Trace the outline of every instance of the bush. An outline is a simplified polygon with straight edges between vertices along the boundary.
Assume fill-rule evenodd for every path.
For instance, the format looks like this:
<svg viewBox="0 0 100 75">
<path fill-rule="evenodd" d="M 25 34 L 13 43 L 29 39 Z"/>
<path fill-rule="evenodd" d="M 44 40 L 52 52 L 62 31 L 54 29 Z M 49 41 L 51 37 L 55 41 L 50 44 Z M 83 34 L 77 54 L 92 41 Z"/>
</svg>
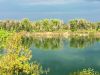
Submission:
<svg viewBox="0 0 100 75">
<path fill-rule="evenodd" d="M 84 30 L 86 30 L 91 29 L 92 25 L 90 24 L 92 23 L 84 19 L 74 19 L 76 20 L 72 20 L 69 22 L 70 28 L 71 31 Z"/>
<path fill-rule="evenodd" d="M 26 18 L 22 20 L 20 24 L 20 30 L 31 31 L 32 31 L 32 24 L 29 19 Z"/>
<path fill-rule="evenodd" d="M 94 69 L 89 68 L 87 69 L 83 69 L 82 71 L 78 71 L 70 74 L 71 75 L 100 75 L 100 73 L 96 71 L 94 71 Z"/>
</svg>

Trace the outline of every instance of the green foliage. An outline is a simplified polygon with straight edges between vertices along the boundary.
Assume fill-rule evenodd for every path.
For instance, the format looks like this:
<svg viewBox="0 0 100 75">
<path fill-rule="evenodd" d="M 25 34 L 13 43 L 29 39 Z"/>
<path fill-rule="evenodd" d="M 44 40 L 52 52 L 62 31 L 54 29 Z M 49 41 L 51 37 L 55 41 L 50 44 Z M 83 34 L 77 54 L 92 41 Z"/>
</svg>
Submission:
<svg viewBox="0 0 100 75">
<path fill-rule="evenodd" d="M 32 31 L 32 24 L 29 19 L 26 18 L 22 20 L 20 24 L 20 30 L 31 31 Z"/>
<path fill-rule="evenodd" d="M 71 31 L 84 30 L 86 30 L 91 29 L 92 25 L 91 26 L 92 23 L 84 19 L 74 19 L 76 20 L 72 20 L 69 22 L 70 28 Z"/>
<path fill-rule="evenodd" d="M 86 31 L 91 30 L 99 31 L 100 29 L 100 23 L 98 22 L 96 23 L 88 21 L 84 19 L 76 19 L 72 20 L 67 24 L 63 24 L 65 23 L 61 20 L 57 19 L 45 19 L 33 22 L 26 18 L 20 21 L 12 20 L 4 20 L 0 21 L 0 29 L 3 29 L 9 31 L 14 31 L 18 32 L 22 31 L 33 32 L 45 32 L 46 30 L 46 32 L 61 31 L 65 31 L 69 30 L 73 31 L 84 30 L 88 30 Z"/>
<path fill-rule="evenodd" d="M 4 30 L 0 30 L 0 47 L 1 49 L 4 45 L 5 41 L 7 38 L 7 37 L 11 35 L 11 33 Z"/>
<path fill-rule="evenodd" d="M 20 21 L 19 23 L 19 21 L 9 20 L 2 20 L 4 21 L 0 21 L 0 29 L 8 30 L 9 31 L 18 30 L 19 28 Z"/>
<path fill-rule="evenodd" d="M 39 21 L 33 22 L 32 22 L 28 19 L 26 18 L 21 21 L 8 20 L 0 21 L 0 29 L 2 29 L 10 31 L 18 31 L 16 32 L 23 31 L 30 31 L 28 32 L 35 31 L 33 32 L 40 31 L 38 32 L 42 31 L 40 32 L 47 31 L 56 31 L 63 28 L 63 21 L 62 21 L 58 19 L 44 19 Z"/>
<path fill-rule="evenodd" d="M 99 22 L 97 23 L 90 22 L 84 19 L 74 19 L 76 20 L 71 20 L 69 23 L 70 27 L 70 30 L 73 31 L 84 30 L 88 30 L 86 31 L 91 30 L 95 30 L 95 31 L 100 29 L 100 23 Z"/>
<path fill-rule="evenodd" d="M 100 75 L 100 73 L 96 71 L 94 71 L 94 69 L 89 68 L 87 69 L 83 69 L 82 71 L 78 71 L 70 74 L 71 75 Z"/>
<path fill-rule="evenodd" d="M 0 39 L 7 38 L 8 37 L 10 33 L 4 30 L 0 30 Z"/>
<path fill-rule="evenodd" d="M 59 19 L 44 19 L 44 20 L 37 21 L 35 22 L 35 28 L 34 29 L 39 31 L 57 31 L 62 28 L 63 25 L 63 22 L 60 20 Z M 36 29 L 35 29 L 36 28 Z"/>
<path fill-rule="evenodd" d="M 100 29 L 100 22 L 97 22 L 96 25 L 96 30 L 99 31 Z"/>
<path fill-rule="evenodd" d="M 77 30 L 77 20 L 74 20 L 70 21 L 70 30 L 75 31 Z"/>
<path fill-rule="evenodd" d="M 22 46 L 21 43 L 21 41 L 22 43 L 21 38 L 24 34 L 23 32 L 19 33 L 15 33 L 7 38 L 5 44 L 4 48 L 6 51 L 6 53 L 2 56 L 0 58 L 0 75 L 22 75 L 20 74 L 29 75 L 39 75 L 45 72 L 43 70 L 42 68 L 39 64 L 35 63 L 29 63 L 29 59 L 30 60 L 32 55 L 31 54 L 31 50 L 28 50 L 30 49 L 25 46 Z"/>
</svg>

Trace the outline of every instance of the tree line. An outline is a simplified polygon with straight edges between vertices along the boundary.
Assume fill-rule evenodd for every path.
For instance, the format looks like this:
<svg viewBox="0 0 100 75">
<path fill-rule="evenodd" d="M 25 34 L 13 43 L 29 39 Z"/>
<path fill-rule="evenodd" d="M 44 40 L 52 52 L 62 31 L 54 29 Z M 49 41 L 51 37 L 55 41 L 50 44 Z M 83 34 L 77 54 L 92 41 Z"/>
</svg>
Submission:
<svg viewBox="0 0 100 75">
<path fill-rule="evenodd" d="M 65 31 L 69 30 L 73 31 L 84 30 L 93 30 L 100 31 L 100 22 L 91 22 L 87 20 L 83 19 L 75 19 L 71 20 L 67 23 L 64 23 L 62 20 L 58 19 L 46 19 L 35 21 L 34 22 L 29 20 L 30 19 L 26 18 L 19 21 L 17 20 L 1 20 L 0 23 L 0 29 L 2 29 L 10 31 L 18 31 L 16 32 L 22 31 L 37 32 L 42 32 L 49 31 L 47 32 L 58 31 Z"/>
</svg>

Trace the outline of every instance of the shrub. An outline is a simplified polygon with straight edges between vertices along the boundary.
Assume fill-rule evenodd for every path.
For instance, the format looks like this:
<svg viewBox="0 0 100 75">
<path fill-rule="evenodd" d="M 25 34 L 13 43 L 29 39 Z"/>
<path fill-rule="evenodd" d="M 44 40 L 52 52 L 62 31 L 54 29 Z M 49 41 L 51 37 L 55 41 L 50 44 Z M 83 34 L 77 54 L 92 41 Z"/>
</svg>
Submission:
<svg viewBox="0 0 100 75">
<path fill-rule="evenodd" d="M 82 71 L 78 71 L 70 74 L 71 75 L 100 75 L 100 73 L 96 71 L 94 71 L 94 69 L 89 68 L 87 69 L 83 69 Z"/>
<path fill-rule="evenodd" d="M 31 31 L 32 31 L 32 24 L 29 19 L 26 18 L 22 20 L 20 24 L 20 30 Z"/>
<path fill-rule="evenodd" d="M 70 30 L 74 31 L 81 30 L 87 30 L 92 28 L 91 22 L 88 21 L 84 19 L 74 19 L 76 20 L 72 20 L 69 22 L 70 28 Z"/>
</svg>

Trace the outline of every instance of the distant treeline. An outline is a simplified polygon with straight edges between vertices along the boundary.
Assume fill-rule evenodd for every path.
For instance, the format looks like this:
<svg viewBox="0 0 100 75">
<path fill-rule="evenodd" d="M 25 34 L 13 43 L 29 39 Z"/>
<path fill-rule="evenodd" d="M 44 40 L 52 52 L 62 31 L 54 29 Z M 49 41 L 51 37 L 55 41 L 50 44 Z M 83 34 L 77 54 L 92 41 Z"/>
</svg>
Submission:
<svg viewBox="0 0 100 75">
<path fill-rule="evenodd" d="M 93 30 L 100 31 L 100 22 L 91 22 L 87 20 L 83 19 L 75 19 L 71 20 L 67 23 L 65 23 L 61 20 L 57 19 L 46 19 L 35 21 L 33 22 L 26 18 L 24 19 L 20 20 L 22 21 L 14 20 L 1 20 L 0 23 L 0 29 L 2 29 L 10 31 L 18 31 L 16 32 L 22 31 L 37 32 L 42 32 L 49 31 L 47 32 L 58 31 L 65 31 L 69 30 L 73 31 L 84 30 Z"/>
</svg>

